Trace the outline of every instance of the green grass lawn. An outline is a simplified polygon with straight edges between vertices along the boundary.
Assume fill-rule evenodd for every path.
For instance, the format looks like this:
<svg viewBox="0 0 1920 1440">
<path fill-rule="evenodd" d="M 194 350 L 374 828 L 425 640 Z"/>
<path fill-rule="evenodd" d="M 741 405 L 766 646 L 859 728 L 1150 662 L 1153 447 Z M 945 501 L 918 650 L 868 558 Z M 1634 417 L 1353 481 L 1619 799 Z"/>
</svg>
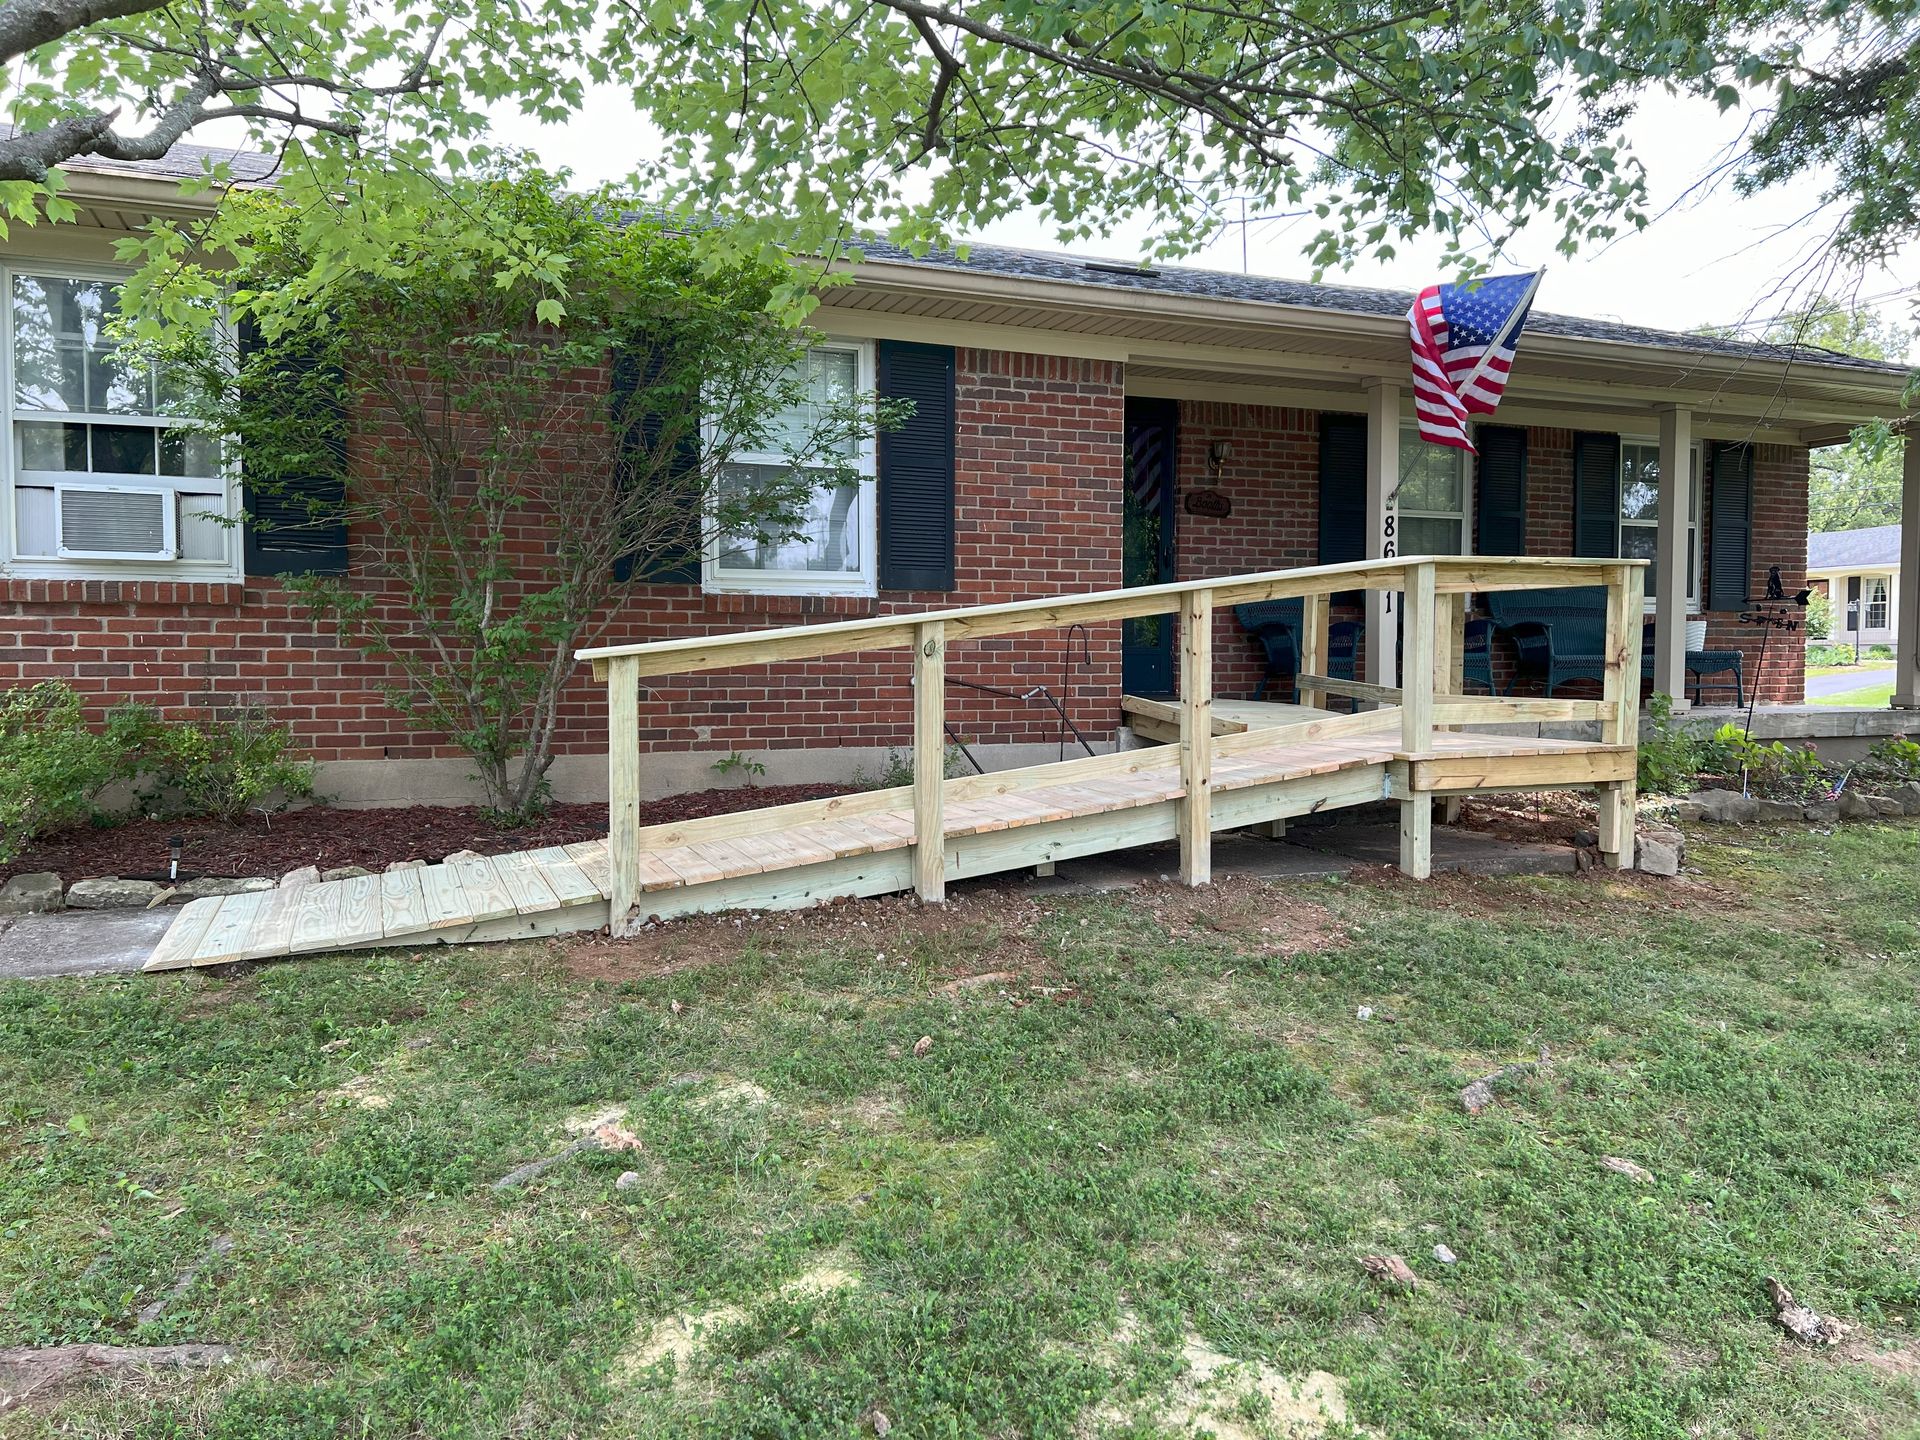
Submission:
<svg viewBox="0 0 1920 1440">
<path fill-rule="evenodd" d="M 1894 687 L 1892 681 L 1823 697 L 1815 697 L 1810 703 L 1818 705 L 1851 707 L 1856 708 L 1884 708 L 1890 704 Z"/>
<path fill-rule="evenodd" d="M 1611 876 L 1168 889 L 1038 903 L 970 897 L 929 919 L 902 901 L 838 907 L 814 918 L 693 922 L 639 942 L 373 954 L 272 964 L 241 974 L 14 984 L 0 990 L 0 1344 L 227 1342 L 239 1359 L 222 1371 L 91 1381 L 0 1415 L 6 1436 L 261 1437 L 844 1437 L 942 1437 L 1370 1435 L 1401 1437 L 1886 1437 L 1920 1435 L 1920 1128 L 1919 1124 L 1920 831 L 1887 825 L 1694 844 L 1704 876 L 1677 884 Z M 612 1111 L 640 1148 L 568 1158 L 527 1187 L 496 1195 L 489 1181 L 566 1143 L 567 1118 Z M 1805 1349 L 1771 1324 L 1766 1276 L 1855 1328 L 1841 1347 Z M 149 1325 L 134 1318 L 223 1234 L 233 1245 Z M 1475 1116 L 1457 1098 L 1467 1082 L 1511 1061 L 1536 1061 Z M 1364 1271 L 1363 1256 L 1403 1256 L 1419 1285 L 1404 1291 Z M 1612 1155 L 1652 1172 L 1644 1184 L 1601 1167 Z"/>
</svg>

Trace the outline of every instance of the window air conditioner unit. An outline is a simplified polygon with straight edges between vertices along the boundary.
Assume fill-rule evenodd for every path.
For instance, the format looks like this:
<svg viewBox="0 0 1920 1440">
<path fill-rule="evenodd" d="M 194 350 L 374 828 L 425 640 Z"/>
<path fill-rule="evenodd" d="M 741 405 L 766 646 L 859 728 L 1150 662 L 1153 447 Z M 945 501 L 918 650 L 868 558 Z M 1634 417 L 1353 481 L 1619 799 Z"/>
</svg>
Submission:
<svg viewBox="0 0 1920 1440">
<path fill-rule="evenodd" d="M 172 560 L 177 558 L 175 497 L 172 491 L 107 485 L 58 485 L 54 492 L 60 557 L 78 559 L 144 560 Z"/>
</svg>

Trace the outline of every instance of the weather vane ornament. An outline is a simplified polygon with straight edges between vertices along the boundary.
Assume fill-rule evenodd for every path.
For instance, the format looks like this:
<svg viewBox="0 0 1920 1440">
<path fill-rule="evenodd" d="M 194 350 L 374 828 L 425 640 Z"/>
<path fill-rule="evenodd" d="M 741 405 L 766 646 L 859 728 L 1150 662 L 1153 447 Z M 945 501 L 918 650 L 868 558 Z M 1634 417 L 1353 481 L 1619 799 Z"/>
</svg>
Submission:
<svg viewBox="0 0 1920 1440">
<path fill-rule="evenodd" d="M 1458 284 L 1435 284 L 1420 291 L 1408 313 L 1415 408 L 1419 434 L 1427 441 L 1476 453 L 1468 428 L 1470 417 L 1494 414 L 1513 367 L 1518 342 L 1545 268 L 1538 271 Z"/>
</svg>

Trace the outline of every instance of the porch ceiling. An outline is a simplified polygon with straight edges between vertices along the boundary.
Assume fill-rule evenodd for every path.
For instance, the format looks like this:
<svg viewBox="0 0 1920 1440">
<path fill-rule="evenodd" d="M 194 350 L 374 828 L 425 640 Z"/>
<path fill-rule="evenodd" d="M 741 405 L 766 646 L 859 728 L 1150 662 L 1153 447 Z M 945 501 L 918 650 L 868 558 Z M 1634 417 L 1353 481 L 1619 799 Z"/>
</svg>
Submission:
<svg viewBox="0 0 1920 1440">
<path fill-rule="evenodd" d="M 1404 321 L 1397 317 L 981 275 L 867 260 L 853 271 L 853 283 L 825 291 L 818 325 L 892 336 L 1123 361 L 1131 391 L 1276 404 L 1360 408 L 1369 380 L 1406 381 L 1407 351 Z M 1829 444 L 1863 421 L 1900 416 L 1901 377 L 1867 370 L 1545 334 L 1528 335 L 1503 413 L 1535 423 L 1578 424 L 1582 415 L 1651 425 L 1661 406 L 1686 405 L 1704 430 L 1752 433 L 1758 438 Z"/>
</svg>

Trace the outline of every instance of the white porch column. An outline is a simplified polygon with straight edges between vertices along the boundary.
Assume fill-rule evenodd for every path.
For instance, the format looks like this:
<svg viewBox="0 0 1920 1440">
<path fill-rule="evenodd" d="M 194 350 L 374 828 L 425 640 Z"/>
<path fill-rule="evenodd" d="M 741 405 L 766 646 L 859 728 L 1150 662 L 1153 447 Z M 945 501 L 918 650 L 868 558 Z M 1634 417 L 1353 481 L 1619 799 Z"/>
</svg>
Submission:
<svg viewBox="0 0 1920 1440">
<path fill-rule="evenodd" d="M 1902 526 L 1900 548 L 1900 574 L 1898 578 L 1896 668 L 1892 705 L 1899 708 L 1920 708 L 1920 425 L 1910 425 L 1904 437 Z"/>
<path fill-rule="evenodd" d="M 1392 498 L 1400 480 L 1401 385 L 1396 381 L 1369 378 L 1366 489 L 1368 533 L 1366 559 L 1388 558 L 1400 554 L 1396 506 Z M 1370 589 L 1365 592 L 1365 680 L 1370 684 L 1397 685 L 1397 628 L 1399 616 L 1392 593 Z"/>
<path fill-rule="evenodd" d="M 1662 407 L 1659 416 L 1660 479 L 1654 572 L 1656 593 L 1655 648 L 1652 689 L 1672 697 L 1675 710 L 1687 709 L 1685 663 L 1685 635 L 1688 547 L 1688 494 L 1691 483 L 1691 411 L 1679 406 Z"/>
</svg>

